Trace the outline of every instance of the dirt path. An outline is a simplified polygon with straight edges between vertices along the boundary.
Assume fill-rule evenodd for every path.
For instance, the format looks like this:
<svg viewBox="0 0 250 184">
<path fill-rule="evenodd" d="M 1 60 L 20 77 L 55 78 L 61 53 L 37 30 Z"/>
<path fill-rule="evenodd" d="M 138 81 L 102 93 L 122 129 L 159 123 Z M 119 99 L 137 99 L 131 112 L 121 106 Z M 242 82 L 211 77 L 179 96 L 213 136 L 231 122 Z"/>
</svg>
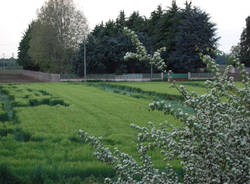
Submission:
<svg viewBox="0 0 250 184">
<path fill-rule="evenodd" d="M 43 82 L 36 79 L 22 75 L 18 74 L 0 74 L 0 83 L 21 83 L 36 82 Z"/>
</svg>

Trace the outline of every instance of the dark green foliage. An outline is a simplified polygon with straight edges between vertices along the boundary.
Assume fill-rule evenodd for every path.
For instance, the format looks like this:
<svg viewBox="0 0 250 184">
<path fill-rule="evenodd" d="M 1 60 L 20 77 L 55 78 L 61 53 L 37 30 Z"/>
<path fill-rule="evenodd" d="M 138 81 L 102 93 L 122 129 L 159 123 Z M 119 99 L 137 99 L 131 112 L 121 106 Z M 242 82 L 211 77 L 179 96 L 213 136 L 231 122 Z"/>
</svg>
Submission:
<svg viewBox="0 0 250 184">
<path fill-rule="evenodd" d="M 0 121 L 5 122 L 3 121 L 8 121 L 9 119 L 8 113 L 4 113 L 0 114 Z"/>
<path fill-rule="evenodd" d="M 32 29 L 34 25 L 34 22 L 32 22 L 29 26 L 28 28 L 23 35 L 22 39 L 19 44 L 18 51 L 18 57 L 17 62 L 18 60 L 19 65 L 23 66 L 24 69 L 31 70 L 39 70 L 39 67 L 30 56 L 28 52 L 29 48 L 30 48 L 30 44 L 32 37 Z"/>
<path fill-rule="evenodd" d="M 0 183 L 3 184 L 19 184 L 23 183 L 12 171 L 8 166 L 7 164 L 1 163 L 0 168 Z"/>
<path fill-rule="evenodd" d="M 8 91 L 4 89 L 0 88 L 0 102 L 2 103 L 0 103 L 2 107 L 0 107 L 1 108 L 3 109 L 4 113 L 1 113 L 0 116 L 0 121 L 4 122 L 7 121 L 13 121 L 17 123 L 18 121 L 17 117 L 16 119 L 15 110 L 14 112 L 12 103 L 14 99 L 14 96 L 10 95 Z"/>
<path fill-rule="evenodd" d="M 58 105 L 69 106 L 69 104 L 65 103 L 64 100 L 60 99 L 44 98 L 42 99 L 30 99 L 29 101 L 29 105 L 31 106 L 46 105 L 53 106 Z"/>
<path fill-rule="evenodd" d="M 161 16 L 161 11 L 158 7 L 158 13 L 154 16 L 159 17 L 158 21 L 158 23 L 156 19 L 154 22 L 155 26 L 152 26 L 153 31 L 152 40 L 153 38 L 154 50 L 158 49 L 162 47 L 166 47 L 166 53 L 162 55 L 166 60 L 168 56 L 168 55 L 172 53 L 175 49 L 176 39 L 176 35 L 178 32 L 181 19 L 181 15 L 180 10 L 175 3 L 167 11 L 166 9 L 162 15 Z M 169 61 L 168 63 L 168 67 L 171 67 Z"/>
<path fill-rule="evenodd" d="M 26 142 L 30 141 L 32 135 L 28 132 L 25 132 L 21 129 L 23 128 L 16 128 L 13 132 L 14 136 L 16 141 Z"/>
<path fill-rule="evenodd" d="M 148 28 L 147 19 L 143 17 L 137 12 L 132 13 L 130 17 L 126 18 L 124 13 L 125 12 L 121 11 L 116 21 L 108 21 L 105 25 L 102 23 L 99 25 L 97 25 L 88 37 L 86 46 L 87 50 L 87 73 L 114 73 L 118 74 L 125 73 L 137 73 L 150 72 L 150 65 L 147 63 L 139 63 L 135 60 L 131 60 L 125 63 L 123 58 L 126 53 L 127 52 L 135 50 L 135 48 L 132 44 L 130 40 L 124 35 L 122 33 L 124 26 L 128 27 L 134 30 L 138 33 L 140 39 L 150 52 L 152 50 L 152 46 L 151 39 L 147 33 Z M 84 67 L 83 63 L 84 51 L 84 42 L 80 46 L 80 51 L 77 56 L 74 60 L 73 65 L 73 71 L 79 75 L 83 75 Z"/>
<path fill-rule="evenodd" d="M 215 31 L 216 31 L 215 24 L 211 23 L 209 15 L 205 12 L 196 7 L 191 7 L 191 2 L 190 4 L 186 3 L 186 7 L 181 12 L 181 20 L 179 25 L 179 29 L 176 35 L 176 38 L 174 50 L 169 54 L 168 59 L 172 68 L 174 72 L 195 72 L 199 68 L 204 68 L 205 66 L 201 60 L 199 54 L 199 52 L 205 53 L 211 56 L 215 57 L 213 53 L 209 49 L 215 49 L 218 38 L 216 38 Z"/>
<path fill-rule="evenodd" d="M 124 62 L 123 57 L 127 52 L 133 50 L 134 48 L 130 40 L 120 32 L 117 32 L 116 35 L 108 36 L 104 36 L 100 39 L 96 39 L 92 36 L 89 36 L 87 46 L 86 44 L 87 50 L 87 73 L 114 73 L 118 74 L 125 73 L 135 73 L 150 72 L 150 65 L 146 63 L 139 63 L 135 60 L 131 60 L 128 62 Z M 84 68 L 83 61 L 84 46 L 85 45 L 81 44 L 80 51 L 75 59 L 74 63 L 74 69 L 77 74 L 83 75 Z M 146 34 L 142 33 L 138 35 L 146 45 L 150 45 L 149 37 Z"/>
<path fill-rule="evenodd" d="M 8 135 L 8 132 L 7 128 L 3 128 L 3 130 L 1 127 L 0 132 L 0 137 L 3 137 Z"/>
<path fill-rule="evenodd" d="M 37 166 L 31 174 L 30 180 L 32 183 L 41 184 L 49 183 L 49 181 L 47 180 L 49 180 L 46 172 L 41 166 Z"/>
<path fill-rule="evenodd" d="M 246 18 L 246 28 L 244 28 L 242 34 L 241 33 L 240 44 L 240 59 L 241 63 L 243 63 L 246 65 L 244 66 L 250 67 L 250 16 Z"/>
<path fill-rule="evenodd" d="M 44 90 L 39 90 L 40 93 L 45 96 L 51 96 L 51 94 Z"/>
<path fill-rule="evenodd" d="M 202 51 L 213 56 L 213 54 L 207 51 L 206 48 L 210 48 L 215 49 L 218 38 L 216 38 L 215 33 L 216 29 L 214 24 L 210 22 L 210 18 L 208 14 L 196 7 L 192 7 L 191 4 L 186 3 L 186 7 L 184 9 L 180 9 L 174 2 L 172 6 L 165 10 L 159 5 L 156 10 L 152 12 L 149 20 L 137 12 L 133 12 L 128 18 L 122 10 L 115 21 L 111 20 L 104 24 L 97 25 L 88 37 L 86 46 L 87 50 L 87 73 L 114 73 L 118 74 L 125 73 L 150 73 L 150 65 L 146 63 L 141 63 L 136 60 L 125 62 L 123 58 L 126 52 L 134 52 L 135 49 L 128 38 L 121 34 L 124 27 L 127 27 L 136 32 L 140 40 L 145 46 L 149 54 L 162 47 L 166 47 L 166 52 L 162 53 L 162 56 L 167 64 L 168 68 L 176 72 L 183 72 L 194 71 L 203 66 L 198 53 Z M 73 66 L 74 72 L 79 75 L 83 75 L 84 68 L 83 63 L 84 52 L 83 47 L 84 43 L 82 43 L 80 51 L 74 59 Z M 153 72 L 159 72 L 155 68 Z"/>
</svg>

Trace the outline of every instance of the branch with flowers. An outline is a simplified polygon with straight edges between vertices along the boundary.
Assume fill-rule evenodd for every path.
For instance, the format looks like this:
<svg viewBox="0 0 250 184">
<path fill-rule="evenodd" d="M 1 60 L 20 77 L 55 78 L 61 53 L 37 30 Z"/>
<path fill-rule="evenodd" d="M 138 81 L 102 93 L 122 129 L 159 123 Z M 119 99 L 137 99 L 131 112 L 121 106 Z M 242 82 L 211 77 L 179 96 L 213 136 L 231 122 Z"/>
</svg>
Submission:
<svg viewBox="0 0 250 184">
<path fill-rule="evenodd" d="M 249 183 L 250 179 L 250 97 L 249 78 L 244 66 L 237 61 L 235 64 L 241 75 L 242 79 L 242 86 L 236 85 L 232 77 L 227 77 L 232 66 L 228 66 L 224 72 L 220 71 L 218 66 L 213 59 L 209 56 L 201 54 L 200 57 L 207 67 L 212 73 L 215 79 L 212 81 L 206 81 L 207 93 L 199 96 L 198 94 L 188 92 L 183 85 L 177 88 L 184 97 L 186 105 L 193 109 L 193 113 L 185 113 L 180 109 L 176 110 L 164 101 L 156 101 L 148 105 L 153 110 L 160 110 L 173 115 L 182 122 L 182 126 L 177 128 L 173 126 L 168 122 L 161 124 L 160 128 L 156 128 L 151 121 L 149 124 L 151 128 L 141 127 L 131 123 L 131 127 L 135 128 L 138 132 L 138 140 L 137 149 L 141 160 L 140 165 L 135 159 L 129 155 L 120 151 L 116 148 L 113 152 L 102 144 L 102 138 L 97 138 L 89 135 L 84 131 L 80 129 L 79 134 L 82 140 L 90 144 L 96 149 L 95 154 L 98 159 L 110 165 L 115 169 L 117 176 L 115 180 L 107 178 L 104 183 L 123 184 L 124 183 L 139 184 L 149 183 L 170 184 L 175 184 L 184 183 L 191 184 L 195 183 L 204 184 L 219 184 L 223 183 L 234 184 L 244 184 Z M 136 58 L 141 61 L 148 61 L 158 66 L 163 69 L 166 65 L 160 57 L 160 52 L 156 52 L 153 56 L 148 55 L 145 48 L 140 42 L 135 33 L 125 27 L 124 32 L 130 37 L 132 41 L 137 47 L 137 53 L 127 53 L 125 58 Z M 148 152 L 156 148 L 163 154 L 166 162 L 166 168 L 164 171 L 154 168 L 151 157 Z M 169 160 L 179 159 L 184 170 L 184 174 L 183 179 L 178 178 L 172 167 L 167 164 Z"/>
<path fill-rule="evenodd" d="M 123 34 L 124 34 L 130 38 L 132 42 L 132 44 L 136 46 L 136 53 L 127 52 L 124 57 L 125 62 L 126 61 L 130 59 L 137 59 L 141 62 L 148 62 L 152 65 L 156 66 L 159 70 L 164 71 L 165 71 L 166 67 L 167 67 L 166 64 L 161 56 L 161 53 L 166 51 L 166 47 L 163 47 L 154 52 L 154 54 L 152 55 L 148 54 L 148 53 L 145 47 L 140 41 L 136 33 L 126 27 L 123 30 Z"/>
</svg>

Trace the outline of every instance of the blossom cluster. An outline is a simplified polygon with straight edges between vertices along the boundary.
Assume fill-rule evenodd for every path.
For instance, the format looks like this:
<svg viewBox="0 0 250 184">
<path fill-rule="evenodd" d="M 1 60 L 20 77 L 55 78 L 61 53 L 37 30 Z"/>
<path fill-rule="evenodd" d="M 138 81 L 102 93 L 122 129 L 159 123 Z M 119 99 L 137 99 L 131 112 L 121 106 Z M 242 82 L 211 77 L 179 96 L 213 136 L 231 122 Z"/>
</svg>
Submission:
<svg viewBox="0 0 250 184">
<path fill-rule="evenodd" d="M 123 29 L 123 33 L 128 36 L 131 40 L 133 45 L 137 46 L 136 47 L 136 53 L 127 52 L 124 57 L 125 62 L 126 61 L 130 59 L 137 59 L 140 61 L 145 62 L 145 61 L 150 63 L 152 65 L 156 66 L 159 70 L 163 71 L 166 69 L 166 65 L 164 61 L 165 60 L 161 58 L 161 53 L 167 50 L 165 49 L 167 48 L 163 47 L 161 48 L 156 51 L 155 51 L 153 55 L 148 54 L 148 53 L 145 47 L 140 41 L 136 33 L 126 27 Z"/>
<path fill-rule="evenodd" d="M 207 81 L 206 84 L 208 92 L 200 96 L 195 93 L 190 93 L 182 86 L 177 87 L 185 99 L 185 104 L 193 109 L 194 113 L 190 114 L 184 113 L 181 109 L 175 110 L 163 101 L 157 101 L 150 104 L 151 110 L 161 110 L 175 116 L 183 122 L 183 126 L 177 129 L 173 128 L 170 136 L 160 137 L 164 142 L 159 142 L 159 138 L 153 140 L 154 143 L 158 143 L 159 147 L 165 146 L 163 150 L 165 155 L 166 159 L 171 159 L 177 156 L 182 162 L 183 168 L 185 169 L 184 182 L 189 183 L 248 183 L 250 180 L 250 108 L 250 97 L 249 80 L 248 75 L 243 65 L 237 62 L 236 65 L 240 71 L 244 87 L 238 87 L 233 80 L 233 78 L 228 76 L 231 66 L 228 66 L 224 73 L 221 72 L 215 62 L 210 56 L 202 55 L 201 58 L 216 78 L 212 81 Z M 158 134 L 144 133 L 148 137 L 158 137 L 165 131 L 159 130 Z"/>
</svg>

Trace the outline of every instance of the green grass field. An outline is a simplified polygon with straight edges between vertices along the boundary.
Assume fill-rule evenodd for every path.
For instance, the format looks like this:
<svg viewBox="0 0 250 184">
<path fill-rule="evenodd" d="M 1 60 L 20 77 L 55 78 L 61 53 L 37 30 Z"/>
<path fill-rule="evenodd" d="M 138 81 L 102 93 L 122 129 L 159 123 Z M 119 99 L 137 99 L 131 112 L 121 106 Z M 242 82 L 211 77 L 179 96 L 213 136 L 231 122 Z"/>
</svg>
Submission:
<svg viewBox="0 0 250 184">
<path fill-rule="evenodd" d="M 76 133 L 80 129 L 87 131 L 90 135 L 103 136 L 104 143 L 111 148 L 117 147 L 124 152 L 131 154 L 137 158 L 136 149 L 137 132 L 129 126 L 132 122 L 145 127 L 150 120 L 157 125 L 167 120 L 177 126 L 180 124 L 173 116 L 165 115 L 161 112 L 149 112 L 148 104 L 155 98 L 150 96 L 151 93 L 143 93 L 146 92 L 155 92 L 153 95 L 163 94 L 179 96 L 178 92 L 166 82 L 124 82 L 122 83 L 107 83 L 112 85 L 125 86 L 142 89 L 135 95 L 129 95 L 110 90 L 104 90 L 98 87 L 101 83 L 92 83 L 95 85 L 80 83 L 37 83 L 15 84 L 1 84 L 0 113 L 0 184 L 7 180 L 13 180 L 13 183 L 42 183 L 72 183 L 81 181 L 84 183 L 95 183 L 95 178 L 99 178 L 99 183 L 103 177 L 111 176 L 115 173 L 111 168 L 100 162 L 92 155 L 93 149 L 80 141 Z M 200 94 L 205 92 L 201 82 L 184 82 L 190 91 L 195 91 Z M 164 167 L 161 156 L 157 153 L 152 153 L 155 165 L 160 168 Z M 177 168 L 178 163 L 174 163 Z"/>
</svg>

